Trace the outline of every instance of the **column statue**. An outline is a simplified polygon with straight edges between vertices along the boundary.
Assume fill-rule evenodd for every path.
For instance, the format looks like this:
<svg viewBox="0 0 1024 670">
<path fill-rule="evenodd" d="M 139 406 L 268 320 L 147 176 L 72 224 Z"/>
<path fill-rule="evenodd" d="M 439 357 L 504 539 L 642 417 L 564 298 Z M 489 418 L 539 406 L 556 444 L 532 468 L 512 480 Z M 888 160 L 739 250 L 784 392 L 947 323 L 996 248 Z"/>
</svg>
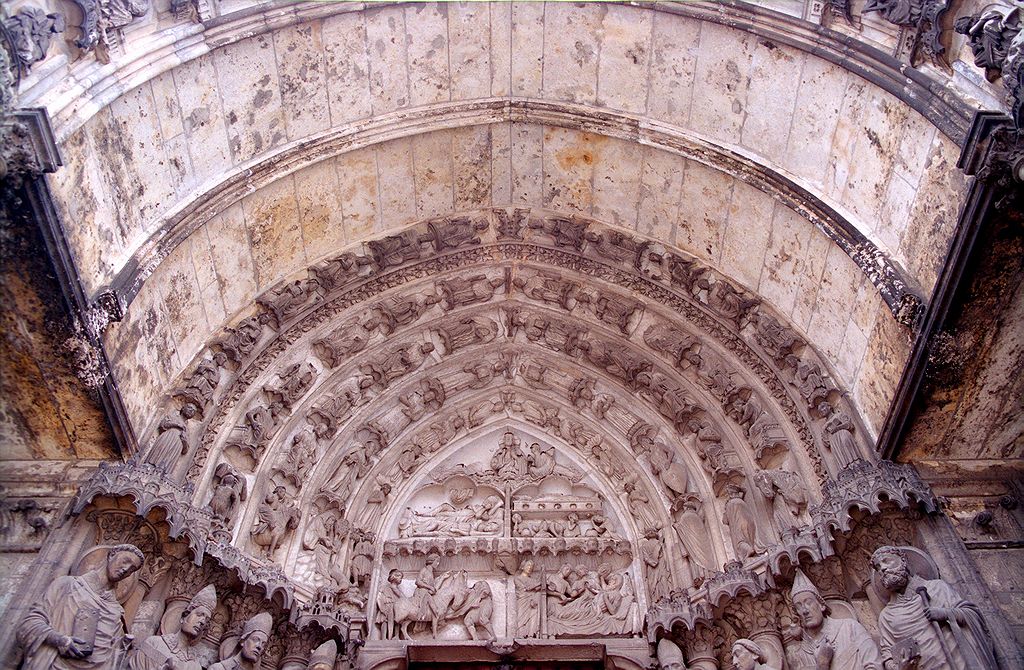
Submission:
<svg viewBox="0 0 1024 670">
<path fill-rule="evenodd" d="M 962 598 L 948 583 L 941 579 L 925 579 L 911 571 L 907 553 L 902 547 L 882 546 L 872 556 L 873 582 L 880 585 L 889 599 L 879 616 L 880 641 L 886 670 L 957 670 L 961 668 L 976 670 L 997 670 L 992 641 L 978 607 Z"/>
<path fill-rule="evenodd" d="M 307 670 L 333 670 L 336 662 L 337 652 L 337 643 L 332 639 L 325 642 L 312 651 L 307 666 Z"/>
<path fill-rule="evenodd" d="M 262 612 L 249 619 L 244 625 L 239 641 L 240 648 L 233 656 L 212 665 L 209 670 L 258 670 L 261 662 L 263 653 L 267 646 L 273 625 L 273 620 L 270 614 Z"/>
<path fill-rule="evenodd" d="M 882 660 L 878 647 L 866 629 L 856 620 L 831 617 L 831 610 L 813 584 L 798 568 L 791 591 L 793 609 L 799 620 L 799 628 L 787 636 L 786 653 L 789 669 L 794 670 L 883 670 Z"/>
<path fill-rule="evenodd" d="M 116 585 L 140 569 L 145 561 L 142 552 L 131 543 L 110 547 L 104 564 L 80 576 L 59 576 L 47 589 L 41 602 L 34 605 L 18 625 L 17 639 L 26 652 L 22 667 L 26 670 L 114 670 L 122 663 L 127 638 L 123 621 L 124 611 L 115 594 Z"/>
<path fill-rule="evenodd" d="M 663 637 L 657 644 L 657 657 L 660 670 L 687 670 L 685 665 L 682 651 L 675 643 Z"/>
<path fill-rule="evenodd" d="M 217 604 L 215 587 L 211 584 L 206 586 L 193 597 L 182 612 L 179 631 L 162 635 L 155 635 L 145 639 L 128 657 L 128 667 L 132 670 L 202 670 L 194 648 L 206 632 Z"/>
</svg>

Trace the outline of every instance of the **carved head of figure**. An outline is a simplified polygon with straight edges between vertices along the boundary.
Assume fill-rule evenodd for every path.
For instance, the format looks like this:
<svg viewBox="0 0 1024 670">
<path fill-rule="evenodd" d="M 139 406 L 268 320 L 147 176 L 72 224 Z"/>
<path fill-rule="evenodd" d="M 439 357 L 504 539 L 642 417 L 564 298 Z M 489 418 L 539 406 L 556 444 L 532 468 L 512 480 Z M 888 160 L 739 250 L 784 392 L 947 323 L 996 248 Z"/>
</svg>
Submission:
<svg viewBox="0 0 1024 670">
<path fill-rule="evenodd" d="M 898 547 L 884 546 L 877 549 L 873 554 L 871 560 L 871 566 L 878 575 L 882 586 L 889 592 L 901 592 L 908 586 L 910 575 L 909 566 L 906 555 Z"/>
<path fill-rule="evenodd" d="M 738 639 L 732 646 L 732 665 L 735 670 L 754 670 L 757 663 L 765 663 L 767 660 L 760 646 L 751 640 L 747 639 Z"/>
<path fill-rule="evenodd" d="M 258 664 L 268 643 L 273 623 L 271 615 L 265 612 L 261 612 L 248 620 L 245 624 L 240 638 L 242 658 L 252 663 Z"/>
<path fill-rule="evenodd" d="M 394 585 L 398 585 L 404 580 L 404 575 L 401 571 L 396 569 L 392 569 L 388 576 L 388 582 Z"/>
<path fill-rule="evenodd" d="M 529 576 L 532 572 L 534 568 L 534 562 L 531 560 L 526 560 L 521 566 L 521 574 L 524 576 Z"/>
<path fill-rule="evenodd" d="M 657 657 L 661 670 L 685 670 L 685 666 L 682 652 L 678 645 L 667 639 L 663 638 L 658 642 L 657 649 Z"/>
<path fill-rule="evenodd" d="M 144 555 L 134 544 L 123 544 L 112 547 L 108 552 L 105 573 L 109 584 L 115 584 L 128 577 L 142 567 L 144 560 Z"/>
<path fill-rule="evenodd" d="M 791 592 L 794 611 L 799 619 L 802 628 L 806 631 L 816 631 L 822 626 L 825 617 L 831 614 L 830 609 L 813 583 L 798 568 L 796 572 Z"/>
<path fill-rule="evenodd" d="M 194 640 L 203 636 L 209 627 L 216 604 L 216 592 L 214 587 L 211 583 L 205 587 L 193 597 L 182 613 L 181 626 L 181 632 L 189 639 Z"/>
<path fill-rule="evenodd" d="M 572 568 L 567 562 L 560 567 L 559 574 L 564 578 L 568 578 L 572 572 Z"/>
<path fill-rule="evenodd" d="M 333 640 L 328 640 L 312 651 L 307 666 L 307 670 L 333 670 L 337 654 L 337 643 Z"/>
<path fill-rule="evenodd" d="M 430 554 L 425 558 L 427 566 L 434 566 L 439 562 L 440 558 L 439 554 Z"/>
</svg>

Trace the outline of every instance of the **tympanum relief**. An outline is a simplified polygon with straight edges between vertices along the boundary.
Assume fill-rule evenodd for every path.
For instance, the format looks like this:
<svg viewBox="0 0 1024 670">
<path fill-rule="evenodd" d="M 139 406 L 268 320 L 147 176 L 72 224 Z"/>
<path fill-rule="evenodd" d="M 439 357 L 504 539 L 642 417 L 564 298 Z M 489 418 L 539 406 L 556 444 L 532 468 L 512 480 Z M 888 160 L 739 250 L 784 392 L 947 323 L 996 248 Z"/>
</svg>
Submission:
<svg viewBox="0 0 1024 670">
<path fill-rule="evenodd" d="M 439 464 L 405 501 L 385 543 L 375 602 L 377 630 L 380 639 L 491 639 L 503 637 L 542 637 L 618 635 L 628 636 L 640 633 L 641 610 L 631 546 L 616 510 L 579 466 L 564 458 L 552 444 L 507 429 L 474 441 Z M 647 549 L 647 565 L 662 570 L 665 591 L 669 589 L 668 565 L 653 547 Z M 467 559 L 454 562 L 454 553 Z"/>
</svg>

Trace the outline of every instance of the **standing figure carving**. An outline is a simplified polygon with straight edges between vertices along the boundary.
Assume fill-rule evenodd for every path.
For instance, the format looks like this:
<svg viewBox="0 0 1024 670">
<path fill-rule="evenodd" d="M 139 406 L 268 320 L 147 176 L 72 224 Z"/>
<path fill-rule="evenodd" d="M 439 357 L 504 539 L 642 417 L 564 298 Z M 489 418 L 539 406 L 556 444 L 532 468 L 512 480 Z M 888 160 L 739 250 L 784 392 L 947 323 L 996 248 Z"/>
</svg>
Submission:
<svg viewBox="0 0 1024 670">
<path fill-rule="evenodd" d="M 221 462 L 215 469 L 214 477 L 216 484 L 209 505 L 217 519 L 225 525 L 230 525 L 237 507 L 239 503 L 245 501 L 247 496 L 245 479 L 228 462 Z"/>
<path fill-rule="evenodd" d="M 830 417 L 825 425 L 826 439 L 825 441 L 836 460 L 840 469 L 861 458 L 853 435 L 854 427 L 851 417 L 843 412 L 837 412 Z"/>
<path fill-rule="evenodd" d="M 742 561 L 759 553 L 763 550 L 757 539 L 757 530 L 755 516 L 749 504 L 744 498 L 744 491 L 741 487 L 734 485 L 727 485 L 726 491 L 729 498 L 725 505 L 723 516 L 723 523 L 729 527 L 730 535 L 736 558 Z"/>
<path fill-rule="evenodd" d="M 659 529 L 651 527 L 646 530 L 645 538 L 639 541 L 639 552 L 647 571 L 647 580 L 650 597 L 652 603 L 669 598 L 671 591 L 671 581 L 668 563 L 664 557 L 664 547 Z"/>
<path fill-rule="evenodd" d="M 514 579 L 516 598 L 516 609 L 517 625 L 516 632 L 514 637 L 529 638 L 537 637 L 540 633 L 540 621 L 544 587 L 544 582 L 541 578 L 533 576 L 534 564 L 533 560 L 527 560 L 522 564 L 520 573 Z"/>
<path fill-rule="evenodd" d="M 770 502 L 776 527 L 782 533 L 800 525 L 800 515 L 807 504 L 808 496 L 806 488 L 797 474 L 780 469 L 758 471 L 754 476 L 754 482 L 761 494 Z"/>
<path fill-rule="evenodd" d="M 380 632 L 380 638 L 386 640 L 395 639 L 398 633 L 395 618 L 395 603 L 406 597 L 401 589 L 401 583 L 404 578 L 403 572 L 393 568 L 389 573 L 387 579 L 387 584 L 383 586 L 378 594 L 376 602 L 377 610 L 376 619 Z"/>
<path fill-rule="evenodd" d="M 251 533 L 254 543 L 263 548 L 268 558 L 272 559 L 285 536 L 297 527 L 300 515 L 294 503 L 289 501 L 286 489 L 280 485 L 269 492 L 258 508 L 258 520 Z"/>
<path fill-rule="evenodd" d="M 907 550 L 899 547 L 885 546 L 875 551 L 871 559 L 874 581 L 890 597 L 879 616 L 880 641 L 886 670 L 956 670 L 963 668 L 997 670 L 992 642 L 979 608 L 963 598 L 943 579 L 926 579 L 911 571 Z M 915 665 L 913 656 L 920 656 Z"/>
<path fill-rule="evenodd" d="M 866 629 L 854 619 L 841 619 L 832 617 L 830 608 L 812 583 L 798 568 L 791 591 L 793 609 L 799 620 L 799 627 L 787 632 L 786 654 L 789 668 L 793 670 L 884 670 L 878 647 Z"/>
<path fill-rule="evenodd" d="M 731 647 L 732 665 L 735 670 L 780 670 L 774 666 L 768 665 L 766 656 L 760 645 L 751 640 L 743 638 L 736 640 Z"/>
<path fill-rule="evenodd" d="M 223 661 L 213 664 L 208 670 L 259 670 L 263 654 L 268 644 L 273 624 L 273 620 L 270 614 L 262 612 L 247 620 L 243 627 L 239 642 L 240 648 L 234 655 Z"/>
<path fill-rule="evenodd" d="M 360 529 L 355 529 L 353 533 L 354 540 L 349 577 L 352 584 L 361 585 L 369 581 L 373 565 L 373 532 Z"/>
<path fill-rule="evenodd" d="M 192 404 L 186 404 L 178 413 L 172 412 L 162 419 L 158 427 L 158 435 L 147 451 L 144 460 L 166 474 L 172 472 L 175 464 L 179 458 L 187 453 L 189 447 L 186 435 L 186 422 L 197 414 Z"/>
<path fill-rule="evenodd" d="M 142 567 L 145 555 L 131 543 L 110 547 L 104 564 L 80 576 L 62 576 L 53 581 L 46 590 L 42 600 L 33 606 L 17 626 L 17 638 L 26 653 L 21 667 L 25 670 L 48 670 L 52 668 L 62 670 L 116 670 L 124 660 L 126 635 L 123 619 L 124 611 L 115 594 L 115 587 Z"/>
<path fill-rule="evenodd" d="M 683 511 L 674 524 L 674 528 L 684 548 L 685 556 L 688 560 L 689 579 L 684 579 L 684 583 L 688 586 L 704 577 L 713 567 L 714 559 L 710 544 L 707 540 L 708 532 L 702 510 L 702 504 L 699 498 L 693 496 L 683 500 Z"/>
<path fill-rule="evenodd" d="M 128 667 L 132 670 L 201 670 L 201 665 L 195 646 L 206 633 L 217 605 L 215 586 L 211 584 L 205 587 L 194 596 L 182 612 L 179 632 L 151 636 L 142 641 L 128 658 Z"/>
</svg>

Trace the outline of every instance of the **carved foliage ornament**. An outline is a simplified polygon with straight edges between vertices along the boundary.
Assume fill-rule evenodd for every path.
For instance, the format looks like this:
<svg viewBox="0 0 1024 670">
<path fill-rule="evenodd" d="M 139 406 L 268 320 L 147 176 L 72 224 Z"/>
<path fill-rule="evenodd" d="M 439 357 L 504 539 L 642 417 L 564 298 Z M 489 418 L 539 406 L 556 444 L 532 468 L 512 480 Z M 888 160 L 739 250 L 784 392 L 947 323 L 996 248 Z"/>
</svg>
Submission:
<svg viewBox="0 0 1024 670">
<path fill-rule="evenodd" d="M 114 47 L 120 47 L 121 41 L 118 31 L 146 14 L 150 7 L 150 0 L 73 0 L 81 9 L 83 16 L 82 23 L 79 27 L 82 34 L 74 43 L 85 52 L 96 50 L 102 61 L 107 62 L 109 58 L 108 50 Z"/>
</svg>

